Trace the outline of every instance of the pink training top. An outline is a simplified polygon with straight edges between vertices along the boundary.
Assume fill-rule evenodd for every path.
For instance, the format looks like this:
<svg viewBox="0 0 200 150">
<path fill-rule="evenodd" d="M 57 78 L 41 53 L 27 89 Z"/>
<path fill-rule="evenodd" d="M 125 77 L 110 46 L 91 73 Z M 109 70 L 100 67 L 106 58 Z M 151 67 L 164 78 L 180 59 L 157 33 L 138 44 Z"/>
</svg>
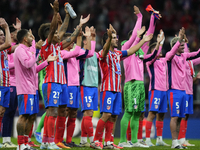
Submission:
<svg viewBox="0 0 200 150">
<path fill-rule="evenodd" d="M 169 87 L 168 78 L 168 72 L 167 61 L 171 60 L 176 53 L 180 44 L 178 41 L 166 55 L 166 57 L 158 59 L 156 59 L 157 57 L 150 61 L 146 63 L 147 71 L 149 75 L 150 79 L 149 87 L 149 91 L 156 89 L 155 90 L 163 91 L 167 91 Z M 157 56 L 160 54 L 162 47 L 160 46 L 158 51 Z"/>
<path fill-rule="evenodd" d="M 87 52 L 85 50 L 81 49 L 77 58 L 73 57 L 69 58 L 67 61 L 67 78 L 68 86 L 80 86 L 79 75 L 79 69 L 80 71 L 79 64 L 79 59 L 83 59 L 91 57 L 94 55 L 96 41 L 91 41 L 91 50 L 89 50 L 88 54 L 84 54 Z"/>
<path fill-rule="evenodd" d="M 186 83 L 185 81 L 186 85 L 185 88 L 186 86 L 186 94 L 194 95 L 193 94 L 193 84 L 194 70 L 193 66 L 200 64 L 200 58 L 196 58 L 198 59 L 195 59 L 187 61 L 186 66 Z"/>
<path fill-rule="evenodd" d="M 170 89 L 185 90 L 186 90 L 185 86 L 186 76 L 186 70 L 185 72 L 186 66 L 186 60 L 189 60 L 194 59 L 200 56 L 200 48 L 197 52 L 187 53 L 182 53 L 181 55 L 177 55 L 177 53 L 169 63 L 168 61 L 168 66 L 169 86 Z"/>
<path fill-rule="evenodd" d="M 19 44 L 14 53 L 14 59 L 15 69 L 16 81 L 17 95 L 24 94 L 31 94 L 35 95 L 36 93 L 36 85 L 35 81 L 36 77 L 36 69 L 35 65 L 36 61 L 35 55 L 36 54 L 31 52 L 35 51 L 35 42 L 33 39 L 32 46 L 30 47 L 28 47 L 23 44 Z"/>
</svg>

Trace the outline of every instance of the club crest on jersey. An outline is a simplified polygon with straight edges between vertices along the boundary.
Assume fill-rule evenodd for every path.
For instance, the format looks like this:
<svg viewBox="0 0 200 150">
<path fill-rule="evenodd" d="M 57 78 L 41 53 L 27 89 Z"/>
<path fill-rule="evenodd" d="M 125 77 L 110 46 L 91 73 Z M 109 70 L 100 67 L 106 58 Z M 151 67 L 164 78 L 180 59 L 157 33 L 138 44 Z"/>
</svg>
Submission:
<svg viewBox="0 0 200 150">
<path fill-rule="evenodd" d="M 177 115 L 178 114 L 181 112 L 179 110 L 175 110 L 177 111 Z"/>
<path fill-rule="evenodd" d="M 134 105 L 134 109 L 137 109 L 138 107 L 138 105 Z"/>
<path fill-rule="evenodd" d="M 87 103 L 87 107 L 90 107 L 92 105 L 89 103 Z"/>
<path fill-rule="evenodd" d="M 57 99 L 54 99 L 54 104 L 57 104 Z"/>
<path fill-rule="evenodd" d="M 107 110 L 110 110 L 111 109 L 111 105 L 107 105 Z"/>
<path fill-rule="evenodd" d="M 73 104 L 73 100 L 70 100 L 70 105 L 72 105 Z"/>
<path fill-rule="evenodd" d="M 158 109 L 158 105 L 155 105 L 155 109 Z"/>
</svg>

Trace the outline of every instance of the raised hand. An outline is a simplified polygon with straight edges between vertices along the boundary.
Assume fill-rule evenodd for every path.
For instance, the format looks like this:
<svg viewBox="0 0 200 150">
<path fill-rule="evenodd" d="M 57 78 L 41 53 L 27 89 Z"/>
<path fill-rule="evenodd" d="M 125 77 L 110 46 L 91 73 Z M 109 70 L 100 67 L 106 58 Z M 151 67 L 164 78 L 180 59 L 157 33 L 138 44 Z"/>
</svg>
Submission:
<svg viewBox="0 0 200 150">
<path fill-rule="evenodd" d="M 47 63 L 48 62 L 54 61 L 58 59 L 58 55 L 54 56 L 53 57 L 53 53 L 49 55 L 47 59 Z"/>
<path fill-rule="evenodd" d="M 160 35 L 159 33 L 157 37 L 157 42 L 160 43 L 164 38 L 164 33 L 161 29 L 160 31 Z"/>
<path fill-rule="evenodd" d="M 52 8 L 53 8 L 54 12 L 58 12 L 59 10 L 59 4 L 58 0 L 55 0 L 52 6 L 51 2 L 50 4 Z"/>
<path fill-rule="evenodd" d="M 138 7 L 134 5 L 133 9 L 134 7 L 134 14 L 136 14 L 136 15 L 140 13 L 140 11 Z"/>
<path fill-rule="evenodd" d="M 32 35 L 32 31 L 33 30 L 29 29 L 29 33 L 30 33 L 32 38 L 35 40 L 35 38 L 33 34 Z"/>
<path fill-rule="evenodd" d="M 91 35 L 92 37 L 96 37 L 96 30 L 92 25 L 90 28 Z"/>
<path fill-rule="evenodd" d="M 140 30 L 137 30 L 137 36 L 140 37 L 141 37 L 141 36 L 145 31 L 146 29 L 144 25 Z"/>
<path fill-rule="evenodd" d="M 179 36 L 181 43 L 183 41 L 184 37 L 185 31 L 184 27 L 182 27 L 179 32 Z"/>
<path fill-rule="evenodd" d="M 85 28 L 85 34 L 83 31 L 83 35 L 86 37 L 92 36 L 91 35 L 90 29 L 87 25 Z"/>
<path fill-rule="evenodd" d="M 16 26 L 14 23 L 13 26 L 15 29 L 20 30 L 21 28 L 21 22 L 17 17 L 16 20 Z"/>
<path fill-rule="evenodd" d="M 83 20 L 83 16 L 81 15 L 80 21 L 80 25 L 82 25 L 88 22 L 90 18 L 90 14 L 85 18 Z"/>
<path fill-rule="evenodd" d="M 109 28 L 108 30 L 107 28 L 107 31 L 108 37 L 112 38 L 112 25 L 110 23 Z"/>
<path fill-rule="evenodd" d="M 146 42 L 150 41 L 153 37 L 153 34 L 149 34 L 147 37 L 146 33 L 147 34 L 146 32 L 144 36 L 143 35 L 143 40 Z"/>
<path fill-rule="evenodd" d="M 115 30 L 111 24 L 110 23 L 109 28 L 113 31 L 111 32 L 117 34 L 116 30 Z"/>
<path fill-rule="evenodd" d="M 4 29 L 8 27 L 8 25 L 4 18 L 0 18 L 0 26 Z"/>
<path fill-rule="evenodd" d="M 61 14 L 57 13 L 57 20 L 58 24 L 62 24 L 62 20 L 60 15 Z"/>
</svg>

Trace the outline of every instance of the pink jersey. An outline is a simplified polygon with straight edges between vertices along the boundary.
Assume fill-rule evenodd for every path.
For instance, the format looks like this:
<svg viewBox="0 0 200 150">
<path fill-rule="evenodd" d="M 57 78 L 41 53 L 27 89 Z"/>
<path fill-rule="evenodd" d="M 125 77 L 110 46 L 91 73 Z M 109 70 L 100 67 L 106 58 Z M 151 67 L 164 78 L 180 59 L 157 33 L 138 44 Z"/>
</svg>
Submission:
<svg viewBox="0 0 200 150">
<path fill-rule="evenodd" d="M 121 70 L 120 61 L 122 58 L 127 56 L 127 51 L 124 51 L 114 50 L 114 52 L 110 51 L 108 53 L 106 56 L 107 57 L 102 57 L 103 50 L 102 50 L 98 52 L 99 58 L 99 62 L 102 75 L 102 78 L 100 91 L 108 91 L 121 92 Z"/>
<path fill-rule="evenodd" d="M 156 58 L 146 63 L 147 71 L 149 75 L 150 79 L 149 87 L 149 91 L 153 90 L 166 91 L 167 91 L 169 87 L 168 78 L 168 70 L 167 61 L 169 61 L 173 58 L 177 51 L 180 44 L 178 41 L 173 47 L 166 55 L 166 57 L 158 59 L 156 59 Z M 162 47 L 160 46 L 158 51 L 157 56 L 160 54 Z"/>
<path fill-rule="evenodd" d="M 35 53 L 31 53 L 34 51 L 35 51 L 35 42 L 33 39 L 32 46 L 30 47 L 28 47 L 22 44 L 19 44 L 14 53 L 14 59 L 15 69 L 16 81 L 17 95 L 24 94 L 31 94 L 35 95 L 36 93 L 36 80 L 35 82 L 36 76 L 36 68 L 35 64 L 36 62 Z"/>
<path fill-rule="evenodd" d="M 79 79 L 80 81 L 79 74 L 80 68 L 79 63 L 79 59 L 83 59 L 92 57 L 94 55 L 95 47 L 96 42 L 95 41 L 91 41 L 91 50 L 87 50 L 87 51 L 83 49 L 81 49 L 78 56 L 76 57 L 78 58 L 73 57 L 68 59 L 67 62 L 67 76 L 68 86 L 80 86 L 80 82 Z"/>
<path fill-rule="evenodd" d="M 168 66 L 169 86 L 170 89 L 185 90 L 186 90 L 185 86 L 186 74 L 186 70 L 185 72 L 186 66 L 186 60 L 194 59 L 200 56 L 200 48 L 197 52 L 187 53 L 183 53 L 180 55 L 178 55 L 176 54 L 171 61 L 168 62 Z"/>
<path fill-rule="evenodd" d="M 194 70 L 193 66 L 200 64 L 200 58 L 196 58 L 198 59 L 195 59 L 187 61 L 186 66 L 186 94 L 194 95 L 193 94 L 193 79 L 195 72 L 194 74 Z"/>
<path fill-rule="evenodd" d="M 49 62 L 49 64 L 46 68 L 46 75 L 44 79 L 44 83 L 53 82 L 55 83 L 66 84 L 66 78 L 64 73 L 64 69 L 63 60 L 60 50 L 62 50 L 62 41 L 60 44 L 52 45 L 54 44 L 49 44 L 47 40 L 49 39 L 46 39 L 43 45 L 42 45 L 40 53 L 41 53 L 41 58 L 42 56 L 43 61 L 47 59 L 49 55 L 53 53 L 53 57 L 54 56 L 58 55 L 59 59 L 55 60 L 57 61 Z"/>
</svg>

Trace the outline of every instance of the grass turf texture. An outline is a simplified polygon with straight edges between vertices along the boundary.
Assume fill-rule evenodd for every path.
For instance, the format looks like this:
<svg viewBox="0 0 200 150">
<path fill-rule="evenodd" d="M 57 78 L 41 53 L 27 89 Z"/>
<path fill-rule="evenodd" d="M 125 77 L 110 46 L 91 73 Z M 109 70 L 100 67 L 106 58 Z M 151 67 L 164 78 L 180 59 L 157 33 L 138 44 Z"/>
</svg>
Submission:
<svg viewBox="0 0 200 150">
<path fill-rule="evenodd" d="M 139 150 L 145 149 L 152 150 L 172 150 L 171 147 L 170 145 L 170 147 L 162 146 L 152 146 L 154 147 L 146 148 L 136 148 L 138 147 L 130 148 L 125 148 L 122 150 L 132 150 L 130 149 Z M 200 150 L 200 140 L 189 140 L 189 143 L 194 144 L 196 145 L 192 147 L 188 147 L 188 150 Z M 79 148 L 74 147 L 70 149 L 77 150 L 75 149 L 79 150 L 83 149 L 84 150 L 92 150 L 92 148 L 81 147 Z M 80 138 L 74 138 L 71 140 L 77 144 L 81 143 L 80 142 Z M 171 145 L 171 141 L 172 143 L 171 139 L 164 139 L 164 140 L 166 143 Z M 13 143 L 17 145 L 17 139 L 15 138 L 13 138 L 11 139 Z M 0 148 L 0 149 L 11 150 L 16 150 L 16 148 Z M 119 142 L 119 138 L 115 138 L 114 140 L 115 142 L 113 143 L 118 144 Z M 34 140 L 35 144 L 40 145 L 39 142 L 38 144 L 33 136 L 32 140 L 33 142 Z M 156 144 L 156 140 L 154 139 L 151 140 L 153 144 Z M 0 143 L 2 143 L 2 137 L 0 140 Z M 65 150 L 70 150 L 68 149 L 62 149 Z M 35 148 L 38 149 L 40 148 Z"/>
</svg>

